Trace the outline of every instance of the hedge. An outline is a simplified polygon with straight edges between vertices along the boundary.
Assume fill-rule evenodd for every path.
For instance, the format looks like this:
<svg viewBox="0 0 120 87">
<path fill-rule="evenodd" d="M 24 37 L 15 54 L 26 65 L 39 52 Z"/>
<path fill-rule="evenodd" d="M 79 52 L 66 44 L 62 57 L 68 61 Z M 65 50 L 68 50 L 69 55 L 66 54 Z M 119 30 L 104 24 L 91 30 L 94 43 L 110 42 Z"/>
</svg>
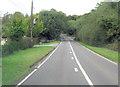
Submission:
<svg viewBox="0 0 120 87">
<path fill-rule="evenodd" d="M 2 46 L 2 56 L 7 56 L 11 54 L 16 51 L 21 50 L 28 49 L 26 48 L 31 48 L 31 41 L 29 37 L 24 37 L 21 41 L 17 42 L 18 41 L 10 41 L 9 43 Z M 38 41 L 34 39 L 34 42 L 32 43 L 37 43 Z M 33 47 L 33 44 L 32 45 Z"/>
<path fill-rule="evenodd" d="M 14 41 L 13 41 L 9 42 L 9 43 L 2 46 L 2 56 L 7 56 L 11 54 L 15 51 L 17 51 L 24 48 L 22 46 L 24 45 L 22 43 Z"/>
</svg>

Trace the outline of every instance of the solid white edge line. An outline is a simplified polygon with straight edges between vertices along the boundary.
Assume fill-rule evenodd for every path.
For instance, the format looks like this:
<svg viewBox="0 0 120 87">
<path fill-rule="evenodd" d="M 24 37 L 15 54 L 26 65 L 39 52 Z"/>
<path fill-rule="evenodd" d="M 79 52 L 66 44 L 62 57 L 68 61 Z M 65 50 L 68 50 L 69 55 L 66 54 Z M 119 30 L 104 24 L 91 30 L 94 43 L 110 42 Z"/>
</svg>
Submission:
<svg viewBox="0 0 120 87">
<path fill-rule="evenodd" d="M 87 48 L 82 45 L 81 46 L 83 47 L 94 54 L 104 59 L 105 60 L 106 60 L 116 65 L 117 65 L 117 63 L 110 60 L 99 54 Z"/>
<path fill-rule="evenodd" d="M 17 85 L 16 87 L 20 86 L 23 82 L 27 80 L 33 73 L 37 71 L 37 69 L 34 70 L 26 77 L 18 84 Z"/>
<path fill-rule="evenodd" d="M 87 74 L 78 60 L 76 55 L 74 51 L 70 42 L 69 40 L 69 42 L 70 46 L 74 56 L 77 63 L 80 69 L 83 74 L 89 85 L 93 85 L 92 81 L 90 79 Z"/>
<path fill-rule="evenodd" d="M 63 42 L 60 42 L 60 43 L 52 53 L 40 64 L 37 68 L 40 68 L 52 55 L 58 48 L 61 44 Z M 33 73 L 37 71 L 37 69 L 34 70 L 26 77 L 19 83 L 18 83 L 16 87 L 20 86 L 20 85 L 28 79 Z"/>
<path fill-rule="evenodd" d="M 61 42 L 57 48 L 44 60 L 37 68 L 39 68 L 50 58 L 60 45 L 62 42 Z"/>
</svg>

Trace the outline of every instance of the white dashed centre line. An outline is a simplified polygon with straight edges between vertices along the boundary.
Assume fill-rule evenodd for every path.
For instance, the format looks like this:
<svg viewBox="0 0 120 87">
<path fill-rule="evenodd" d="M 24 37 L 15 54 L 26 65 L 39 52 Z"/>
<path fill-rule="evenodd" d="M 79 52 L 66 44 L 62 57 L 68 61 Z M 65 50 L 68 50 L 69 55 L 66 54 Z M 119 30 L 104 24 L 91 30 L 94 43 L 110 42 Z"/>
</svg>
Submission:
<svg viewBox="0 0 120 87">
<path fill-rule="evenodd" d="M 77 64 L 78 64 L 79 67 L 83 74 L 89 85 L 93 85 L 91 86 L 94 87 L 92 82 L 90 78 L 88 76 L 81 64 L 78 59 L 76 55 L 70 42 L 69 41 L 70 47 L 71 48 L 75 59 Z"/>
<path fill-rule="evenodd" d="M 74 68 L 75 72 L 78 72 L 78 69 L 76 68 Z"/>
<path fill-rule="evenodd" d="M 74 59 L 74 57 L 70 58 L 73 59 Z"/>
</svg>

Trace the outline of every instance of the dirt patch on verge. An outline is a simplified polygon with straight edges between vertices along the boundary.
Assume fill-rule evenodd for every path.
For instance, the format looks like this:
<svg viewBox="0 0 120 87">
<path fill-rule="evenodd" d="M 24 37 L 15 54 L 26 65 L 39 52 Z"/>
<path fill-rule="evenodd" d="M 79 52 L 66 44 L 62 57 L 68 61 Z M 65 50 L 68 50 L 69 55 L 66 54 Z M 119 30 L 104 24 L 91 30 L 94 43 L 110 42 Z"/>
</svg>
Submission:
<svg viewBox="0 0 120 87">
<path fill-rule="evenodd" d="M 59 43 L 55 43 L 55 44 L 43 45 L 35 45 L 32 47 L 37 47 L 48 46 L 56 47 L 60 44 Z"/>
</svg>

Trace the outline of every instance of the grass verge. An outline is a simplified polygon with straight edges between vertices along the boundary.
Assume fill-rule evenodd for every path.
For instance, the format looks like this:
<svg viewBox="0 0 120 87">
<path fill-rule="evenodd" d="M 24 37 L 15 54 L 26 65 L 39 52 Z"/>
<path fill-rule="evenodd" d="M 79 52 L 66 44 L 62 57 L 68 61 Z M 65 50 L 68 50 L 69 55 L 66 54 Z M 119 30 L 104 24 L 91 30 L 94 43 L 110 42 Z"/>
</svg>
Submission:
<svg viewBox="0 0 120 87">
<path fill-rule="evenodd" d="M 90 46 L 85 44 L 81 42 L 79 42 L 80 44 L 95 52 L 111 60 L 115 62 L 118 62 L 118 52 L 105 48 L 97 47 Z"/>
<path fill-rule="evenodd" d="M 0 87 L 2 86 L 2 68 L 0 66 Z"/>
<path fill-rule="evenodd" d="M 34 45 L 48 45 L 58 43 L 60 43 L 60 41 L 52 41 L 54 42 L 46 43 L 38 43 Z"/>
<path fill-rule="evenodd" d="M 21 50 L 17 52 L 15 52 L 12 54 L 6 57 L 3 57 L 2 60 L 2 84 L 5 85 L 12 85 L 14 84 L 21 79 L 25 75 L 32 70 L 32 69 L 29 67 L 37 61 L 41 59 L 48 53 L 52 50 L 53 50 L 53 47 L 38 47 L 36 48 L 30 48 L 25 50 Z"/>
</svg>

